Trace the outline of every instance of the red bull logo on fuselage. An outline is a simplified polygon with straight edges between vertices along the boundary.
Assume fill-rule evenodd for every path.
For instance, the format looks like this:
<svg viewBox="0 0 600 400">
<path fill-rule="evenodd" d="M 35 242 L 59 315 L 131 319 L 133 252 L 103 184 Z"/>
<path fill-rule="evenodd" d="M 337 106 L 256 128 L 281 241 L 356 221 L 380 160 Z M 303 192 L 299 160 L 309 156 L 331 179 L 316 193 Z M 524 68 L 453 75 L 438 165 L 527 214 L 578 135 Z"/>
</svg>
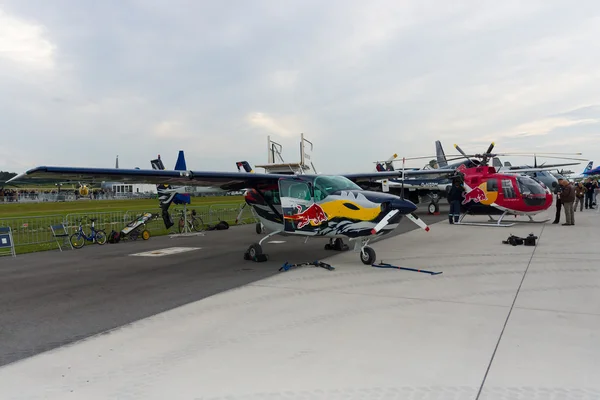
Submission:
<svg viewBox="0 0 600 400">
<path fill-rule="evenodd" d="M 286 215 L 284 219 L 293 220 L 297 222 L 297 229 L 301 229 L 309 223 L 314 226 L 318 226 L 323 222 L 329 221 L 328 220 L 327 216 L 323 210 L 318 204 L 314 203 L 306 209 L 307 210 L 302 211 L 302 206 L 296 205 L 298 213 L 294 215 Z"/>
<path fill-rule="evenodd" d="M 472 201 L 476 203 L 479 203 L 488 199 L 486 194 L 484 190 L 479 187 L 477 187 L 468 192 L 463 192 L 463 194 L 464 200 L 463 198 L 462 204 L 464 205 Z"/>
</svg>

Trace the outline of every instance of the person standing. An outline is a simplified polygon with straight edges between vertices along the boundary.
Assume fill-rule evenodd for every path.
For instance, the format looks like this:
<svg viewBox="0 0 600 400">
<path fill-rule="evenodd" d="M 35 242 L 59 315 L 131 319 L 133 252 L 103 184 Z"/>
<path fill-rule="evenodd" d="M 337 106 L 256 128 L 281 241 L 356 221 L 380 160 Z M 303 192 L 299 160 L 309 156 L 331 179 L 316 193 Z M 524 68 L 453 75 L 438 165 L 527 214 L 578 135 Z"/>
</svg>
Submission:
<svg viewBox="0 0 600 400">
<path fill-rule="evenodd" d="M 461 211 L 461 202 L 463 198 L 463 193 L 465 190 L 462 183 L 459 179 L 455 179 L 451 188 L 448 194 L 448 200 L 450 203 L 449 220 L 449 224 L 458 223 Z"/>
<path fill-rule="evenodd" d="M 556 194 L 556 210 L 555 219 L 553 223 L 554 224 L 558 224 L 560 221 L 560 219 L 562 204 L 561 198 L 562 186 L 561 182 L 563 181 L 563 177 L 558 179 L 558 184 L 555 188 L 554 190 L 554 194 Z"/>
<path fill-rule="evenodd" d="M 575 187 L 575 196 L 574 211 L 575 213 L 578 205 L 579 205 L 581 211 L 583 210 L 584 198 L 585 194 L 587 190 L 584 185 L 580 182 L 578 182 Z"/>
<path fill-rule="evenodd" d="M 585 204 L 585 208 L 588 209 L 588 208 L 593 209 L 593 196 L 595 188 L 595 186 L 592 181 L 591 178 L 587 178 L 586 182 L 584 185 L 586 189 Z"/>
<path fill-rule="evenodd" d="M 575 199 L 575 190 L 569 181 L 564 179 L 560 182 L 562 187 L 561 199 L 565 213 L 566 222 L 561 225 L 568 226 L 574 225 L 574 208 L 573 204 Z"/>
</svg>

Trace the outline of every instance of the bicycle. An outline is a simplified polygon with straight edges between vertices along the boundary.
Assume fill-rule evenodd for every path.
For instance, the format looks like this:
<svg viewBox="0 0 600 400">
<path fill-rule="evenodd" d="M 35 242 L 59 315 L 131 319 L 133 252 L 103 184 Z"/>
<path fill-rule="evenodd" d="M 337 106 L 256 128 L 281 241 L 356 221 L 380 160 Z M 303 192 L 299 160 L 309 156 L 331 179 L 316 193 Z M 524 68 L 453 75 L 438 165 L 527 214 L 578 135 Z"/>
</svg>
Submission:
<svg viewBox="0 0 600 400">
<path fill-rule="evenodd" d="M 191 210 L 191 218 L 189 215 L 187 218 L 188 227 L 197 232 L 202 232 L 202 225 L 204 225 L 202 218 L 200 216 L 196 217 L 197 213 L 196 210 Z M 179 233 L 183 233 L 185 226 L 185 221 L 186 219 L 183 210 L 176 210 L 177 213 L 181 215 L 178 223 L 178 227 Z"/>
<path fill-rule="evenodd" d="M 76 232 L 71 235 L 69 239 L 74 248 L 78 249 L 83 247 L 87 241 L 101 245 L 104 245 L 107 241 L 107 236 L 105 230 L 95 230 L 95 218 L 90 218 L 91 224 L 91 233 L 88 237 L 83 230 L 82 219 L 78 219 L 79 226 Z M 77 241 L 82 238 L 81 242 Z"/>
</svg>

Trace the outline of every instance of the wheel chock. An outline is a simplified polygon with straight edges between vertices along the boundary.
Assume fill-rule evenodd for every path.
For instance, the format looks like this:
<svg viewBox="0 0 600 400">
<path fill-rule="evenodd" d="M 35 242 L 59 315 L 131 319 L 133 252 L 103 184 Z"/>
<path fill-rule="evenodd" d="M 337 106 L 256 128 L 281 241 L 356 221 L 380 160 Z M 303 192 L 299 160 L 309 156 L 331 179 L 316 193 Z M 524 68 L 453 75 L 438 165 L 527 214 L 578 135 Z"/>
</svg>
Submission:
<svg viewBox="0 0 600 400">
<path fill-rule="evenodd" d="M 264 262 L 268 260 L 268 255 L 266 254 L 259 254 L 254 257 L 251 257 L 249 253 L 250 252 L 245 252 L 244 255 L 244 260 L 250 260 L 256 262 Z"/>
</svg>

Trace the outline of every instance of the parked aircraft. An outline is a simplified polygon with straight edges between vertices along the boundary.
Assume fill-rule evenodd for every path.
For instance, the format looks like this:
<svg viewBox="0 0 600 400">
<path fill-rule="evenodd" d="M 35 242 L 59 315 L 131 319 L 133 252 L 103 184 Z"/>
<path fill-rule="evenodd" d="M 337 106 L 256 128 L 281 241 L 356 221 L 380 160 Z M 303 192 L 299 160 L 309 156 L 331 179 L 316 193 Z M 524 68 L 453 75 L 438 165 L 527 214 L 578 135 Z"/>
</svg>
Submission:
<svg viewBox="0 0 600 400">
<path fill-rule="evenodd" d="M 420 170 L 425 171 L 431 171 L 430 175 L 425 174 L 418 177 L 403 180 L 395 179 L 390 180 L 390 191 L 398 195 L 403 194 L 416 204 L 420 203 L 424 198 L 429 200 L 428 210 L 431 214 L 439 212 L 439 199 L 445 198 L 452 181 L 453 176 L 438 176 L 434 173 L 440 168 L 457 170 L 460 166 L 469 169 L 488 164 L 491 159 L 497 173 L 511 173 L 528 175 L 550 189 L 555 188 L 558 183 L 557 178 L 549 171 L 560 166 L 576 165 L 580 163 L 568 163 L 545 165 L 537 167 L 537 155 L 533 154 L 535 167 L 525 166 L 513 166 L 507 161 L 503 167 L 498 156 L 503 154 L 491 154 L 495 144 L 491 143 L 485 153 L 468 156 L 455 144 L 461 155 L 450 159 L 446 157 L 442 144 L 439 140 L 435 142 L 436 149 L 435 162 L 426 165 Z M 393 162 L 399 161 L 396 154 L 385 162 L 376 162 L 377 171 L 394 171 Z M 401 160 L 432 159 L 432 156 L 404 158 Z M 567 157 L 544 156 L 552 158 L 561 158 L 583 161 L 585 160 Z M 462 160 L 450 164 L 449 161 Z M 546 154 L 559 154 L 557 153 L 542 153 Z"/>
<path fill-rule="evenodd" d="M 248 248 L 245 257 L 257 261 L 267 260 L 262 248 L 263 241 L 274 235 L 297 235 L 307 237 L 334 238 L 338 246 L 343 246 L 343 238 L 354 242 L 354 251 L 359 252 L 361 261 L 365 264 L 373 264 L 376 259 L 375 251 L 368 245 L 370 241 L 392 232 L 398 225 L 402 218 L 406 217 L 423 229 L 429 230 L 428 226 L 413 213 L 418 207 L 412 202 L 388 193 L 363 190 L 357 183 L 373 181 L 400 176 L 401 172 L 379 172 L 338 175 L 318 175 L 308 174 L 296 175 L 201 171 L 181 171 L 39 166 L 11 179 L 12 184 L 57 181 L 100 181 L 105 180 L 125 182 L 209 187 L 226 192 L 236 190 L 248 189 L 245 196 L 246 203 L 253 207 L 259 219 L 271 232 Z M 426 171 L 407 171 L 405 175 L 419 175 Z M 454 170 L 438 170 L 438 174 L 453 174 Z"/>
</svg>

